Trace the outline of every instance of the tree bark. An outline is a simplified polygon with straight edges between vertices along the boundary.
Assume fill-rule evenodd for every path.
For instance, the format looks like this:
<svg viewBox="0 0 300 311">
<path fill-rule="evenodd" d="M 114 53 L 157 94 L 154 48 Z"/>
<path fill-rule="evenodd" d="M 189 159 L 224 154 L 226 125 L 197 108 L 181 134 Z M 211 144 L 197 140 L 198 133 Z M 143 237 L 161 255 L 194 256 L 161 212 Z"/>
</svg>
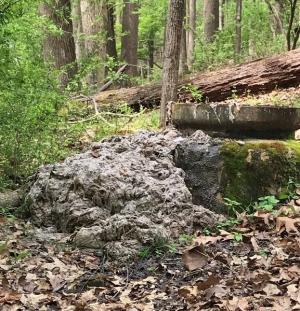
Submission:
<svg viewBox="0 0 300 311">
<path fill-rule="evenodd" d="M 195 40 L 196 24 L 196 0 L 187 0 L 188 8 L 189 6 L 188 13 L 188 17 L 187 21 L 188 21 L 186 30 L 187 34 L 187 45 L 186 43 L 187 49 L 187 65 L 189 70 L 192 71 L 193 67 L 194 55 Z"/>
<path fill-rule="evenodd" d="M 138 76 L 138 67 L 137 69 L 138 61 L 138 57 L 137 53 L 138 49 L 138 29 L 139 19 L 138 10 L 139 6 L 136 1 L 128 0 L 124 0 L 124 3 L 122 19 L 122 34 L 123 32 L 121 43 L 121 56 L 122 60 L 126 62 L 128 65 L 126 72 L 129 76 Z"/>
<path fill-rule="evenodd" d="M 154 31 L 150 31 L 149 36 L 147 43 L 148 49 L 148 75 L 149 77 L 152 73 L 154 65 L 154 61 L 155 43 L 155 35 Z"/>
<path fill-rule="evenodd" d="M 164 55 L 164 61 L 163 68 L 161 97 L 160 114 L 160 127 L 164 128 L 166 126 L 167 116 L 167 112 L 166 110 L 168 102 L 172 101 L 176 101 L 177 97 L 178 72 L 179 66 L 179 60 L 180 46 L 184 13 L 184 0 L 170 0 L 169 3 L 168 17 L 166 31 L 166 37 Z"/>
<path fill-rule="evenodd" d="M 282 16 L 283 10 L 284 10 L 282 0 L 280 3 L 278 0 L 274 2 L 274 4 L 269 0 L 265 0 L 265 1 L 268 6 L 270 12 L 271 26 L 272 31 L 274 35 L 275 36 L 279 34 L 283 34 L 284 33 L 283 20 L 283 14 Z"/>
<path fill-rule="evenodd" d="M 56 27 L 62 31 L 62 35 L 53 34 L 49 33 L 44 41 L 43 50 L 44 57 L 46 61 L 53 63 L 54 67 L 61 70 L 64 66 L 68 65 L 64 73 L 61 74 L 60 79 L 62 87 L 65 87 L 74 76 L 76 72 L 76 65 L 75 42 L 72 34 L 73 32 L 73 27 L 71 17 L 71 6 L 69 0 L 61 0 L 57 1 L 43 2 L 40 6 L 40 14 L 45 16 L 51 20 Z"/>
<path fill-rule="evenodd" d="M 235 48 L 235 58 L 237 61 L 241 53 L 242 43 L 242 4 L 242 0 L 236 0 L 236 29 Z"/>
<path fill-rule="evenodd" d="M 112 3 L 108 3 L 107 6 L 107 19 L 106 23 L 107 29 L 107 43 L 106 47 L 107 53 L 108 56 L 114 58 L 116 61 L 118 57 L 116 46 L 115 27 L 115 19 L 114 4 Z"/>
<path fill-rule="evenodd" d="M 184 76 L 187 72 L 188 74 L 187 55 L 187 41 L 188 37 L 187 35 L 188 21 L 188 17 L 186 14 L 187 10 L 186 5 L 187 4 L 189 0 L 184 0 L 184 11 L 183 13 L 186 18 L 185 17 L 185 22 L 182 28 L 181 41 L 180 46 L 180 50 L 179 69 L 179 76 Z"/>
<path fill-rule="evenodd" d="M 255 94 L 271 91 L 276 88 L 285 88 L 299 85 L 300 81 L 300 49 L 296 49 L 282 54 L 254 61 L 244 64 L 219 70 L 214 72 L 200 73 L 184 81 L 179 84 L 179 92 L 181 100 L 184 101 L 186 96 L 190 98 L 190 95 L 180 89 L 180 87 L 189 84 L 193 84 L 203 96 L 203 100 L 214 102 L 222 101 L 229 97 L 233 94 L 240 95 L 248 93 Z M 159 105 L 161 96 L 161 84 L 157 84 L 149 86 L 124 89 L 100 93 L 95 97 L 97 101 L 103 105 L 115 105 L 121 102 L 126 102 L 132 107 L 137 110 L 141 107 L 151 107 Z"/>
<path fill-rule="evenodd" d="M 106 5 L 104 4 L 104 0 L 97 1 L 93 0 L 81 0 L 81 9 L 82 25 L 84 36 L 84 50 L 85 56 L 91 58 L 95 58 L 96 62 L 95 68 L 88 75 L 86 78 L 86 82 L 91 86 L 97 86 L 102 83 L 105 77 L 105 68 L 104 63 L 106 55 L 105 28 Z"/>
<path fill-rule="evenodd" d="M 225 0 L 219 0 L 219 30 L 223 30 L 224 29 L 225 19 Z"/>
<path fill-rule="evenodd" d="M 76 57 L 77 61 L 80 61 L 84 56 L 84 44 L 83 35 L 82 20 L 81 13 L 80 0 L 75 0 L 71 2 L 72 8 L 72 14 L 73 30 L 73 34 L 75 42 L 75 47 Z"/>
<path fill-rule="evenodd" d="M 299 40 L 300 34 L 300 25 L 294 25 L 295 17 L 297 12 L 297 8 L 298 0 L 290 0 L 289 2 L 290 6 L 290 10 L 289 23 L 287 33 L 287 46 L 288 50 L 296 49 L 298 40 Z"/>
<path fill-rule="evenodd" d="M 207 43 L 214 41 L 214 37 L 219 28 L 219 0 L 204 0 L 204 38 Z"/>
</svg>

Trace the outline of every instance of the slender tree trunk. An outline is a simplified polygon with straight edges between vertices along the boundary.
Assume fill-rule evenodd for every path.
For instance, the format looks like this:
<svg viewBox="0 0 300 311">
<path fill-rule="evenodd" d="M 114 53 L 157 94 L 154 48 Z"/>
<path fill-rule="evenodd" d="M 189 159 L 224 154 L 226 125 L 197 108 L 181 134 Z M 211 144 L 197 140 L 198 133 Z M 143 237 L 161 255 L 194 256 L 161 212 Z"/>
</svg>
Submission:
<svg viewBox="0 0 300 311">
<path fill-rule="evenodd" d="M 223 30 L 224 29 L 225 21 L 225 5 L 226 1 L 224 0 L 219 0 L 219 30 Z"/>
<path fill-rule="evenodd" d="M 236 29 L 235 48 L 235 59 L 237 60 L 239 57 L 241 53 L 242 39 L 242 0 L 236 0 Z"/>
<path fill-rule="evenodd" d="M 214 39 L 214 37 L 219 28 L 219 1 L 217 0 L 204 0 L 204 37 L 206 42 L 212 42 Z"/>
<path fill-rule="evenodd" d="M 284 32 L 283 23 L 283 5 L 282 0 L 280 3 L 278 0 L 274 2 L 274 4 L 269 0 L 265 0 L 265 1 L 268 6 L 270 13 L 271 27 L 274 37 L 279 34 L 281 34 Z"/>
<path fill-rule="evenodd" d="M 166 125 L 167 117 L 167 113 L 166 109 L 169 101 L 176 101 L 177 97 L 178 72 L 179 62 L 180 44 L 181 40 L 182 28 L 184 13 L 184 0 L 170 0 L 169 5 L 168 18 L 166 32 L 166 37 L 164 54 L 163 77 L 162 92 L 160 112 L 160 125 L 163 129 Z"/>
<path fill-rule="evenodd" d="M 184 10 L 183 15 L 184 13 L 185 20 L 183 24 L 181 37 L 180 50 L 179 69 L 179 76 L 183 76 L 184 75 L 188 72 L 187 57 L 187 42 L 189 37 L 187 35 L 188 20 L 189 20 L 188 16 L 186 14 L 189 10 L 188 11 L 187 5 L 186 5 L 189 0 L 184 0 Z"/>
<path fill-rule="evenodd" d="M 121 56 L 122 60 L 126 62 L 128 66 L 126 70 L 126 73 L 131 76 L 138 76 L 138 67 L 137 69 L 138 61 L 138 57 L 137 53 L 138 49 L 138 29 L 139 19 L 138 10 L 139 6 L 137 2 L 129 0 L 124 0 L 124 3 L 122 19 L 122 34 L 123 32 L 121 43 Z"/>
<path fill-rule="evenodd" d="M 40 6 L 40 14 L 45 16 L 51 20 L 63 33 L 60 35 L 48 34 L 43 45 L 43 51 L 45 60 L 53 63 L 55 68 L 60 69 L 67 65 L 66 70 L 61 74 L 60 78 L 61 86 L 64 88 L 76 73 L 76 65 L 75 42 L 72 34 L 73 32 L 73 27 L 71 17 L 71 6 L 69 0 L 59 0 L 57 1 L 53 1 L 43 2 Z"/>
<path fill-rule="evenodd" d="M 300 34 L 300 25 L 293 27 L 297 9 L 298 0 L 291 0 L 289 1 L 290 5 L 290 10 L 289 23 L 287 33 L 287 46 L 288 50 L 296 49 L 298 40 L 299 40 Z"/>
<path fill-rule="evenodd" d="M 183 26 L 182 31 L 180 47 L 180 51 L 179 68 L 179 76 L 181 76 L 185 75 L 189 71 L 187 63 L 187 48 L 186 35 L 186 31 L 184 27 Z"/>
<path fill-rule="evenodd" d="M 192 70 L 194 58 L 195 37 L 196 27 L 196 0 L 187 0 L 188 6 L 189 6 L 188 15 L 187 34 L 188 39 L 187 42 L 187 62 L 188 68 L 191 72 Z"/>
<path fill-rule="evenodd" d="M 115 18 L 114 5 L 113 3 L 109 3 L 108 5 L 107 3 L 107 19 L 106 23 L 107 27 L 107 46 L 106 44 L 107 55 L 117 60 L 118 56 L 117 55 L 116 41 L 115 34 Z"/>
<path fill-rule="evenodd" d="M 73 34 L 75 42 L 76 59 L 79 61 L 84 57 L 84 42 L 83 35 L 82 20 L 81 13 L 80 0 L 75 0 L 71 2 L 72 8 L 72 14 L 73 30 Z"/>
<path fill-rule="evenodd" d="M 147 43 L 148 49 L 148 76 L 150 76 L 153 70 L 154 65 L 154 61 L 155 43 L 155 35 L 154 31 L 150 31 L 149 36 Z"/>
</svg>

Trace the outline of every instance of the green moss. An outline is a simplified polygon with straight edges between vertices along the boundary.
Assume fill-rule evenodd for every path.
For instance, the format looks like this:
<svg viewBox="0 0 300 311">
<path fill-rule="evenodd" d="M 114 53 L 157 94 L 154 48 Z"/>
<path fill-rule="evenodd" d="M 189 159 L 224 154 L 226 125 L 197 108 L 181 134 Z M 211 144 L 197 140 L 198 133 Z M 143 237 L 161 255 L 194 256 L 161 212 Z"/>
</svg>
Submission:
<svg viewBox="0 0 300 311">
<path fill-rule="evenodd" d="M 259 197 L 271 193 L 275 194 L 279 192 L 281 188 L 287 185 L 289 178 L 300 179 L 300 143 L 296 141 L 291 140 L 289 141 L 249 141 L 242 145 L 235 142 L 226 142 L 221 149 L 221 153 L 224 163 L 224 169 L 222 173 L 222 179 L 223 196 L 243 203 L 248 204 L 255 200 Z"/>
</svg>

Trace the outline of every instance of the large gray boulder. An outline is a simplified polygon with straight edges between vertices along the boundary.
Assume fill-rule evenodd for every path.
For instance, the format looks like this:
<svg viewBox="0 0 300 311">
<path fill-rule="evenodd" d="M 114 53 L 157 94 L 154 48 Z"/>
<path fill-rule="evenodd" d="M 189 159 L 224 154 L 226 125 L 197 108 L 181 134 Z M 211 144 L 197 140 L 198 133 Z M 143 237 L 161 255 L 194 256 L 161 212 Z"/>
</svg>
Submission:
<svg viewBox="0 0 300 311">
<path fill-rule="evenodd" d="M 90 149 L 84 153 L 68 158 L 64 162 L 41 167 L 27 197 L 33 221 L 40 226 L 54 226 L 62 232 L 74 233 L 73 240 L 78 246 L 92 248 L 101 248 L 114 258 L 128 258 L 137 253 L 144 244 L 153 242 L 157 237 L 175 238 L 184 233 L 191 233 L 206 226 L 211 225 L 218 221 L 221 217 L 199 205 L 195 205 L 191 194 L 185 182 L 185 174 L 183 170 L 175 166 L 174 155 L 189 141 L 208 150 L 213 145 L 210 138 L 200 131 L 188 138 L 184 138 L 176 130 L 170 130 L 162 133 L 142 132 L 129 136 L 115 136 L 92 145 Z M 177 153 L 177 158 L 183 159 Z"/>
</svg>

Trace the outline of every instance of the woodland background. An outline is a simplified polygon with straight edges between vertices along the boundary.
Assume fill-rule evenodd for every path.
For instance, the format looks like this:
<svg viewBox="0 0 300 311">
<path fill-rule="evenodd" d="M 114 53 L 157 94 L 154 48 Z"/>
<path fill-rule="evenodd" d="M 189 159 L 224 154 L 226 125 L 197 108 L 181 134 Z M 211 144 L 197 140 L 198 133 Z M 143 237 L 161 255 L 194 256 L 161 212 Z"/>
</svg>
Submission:
<svg viewBox="0 0 300 311">
<path fill-rule="evenodd" d="M 112 114 L 93 118 L 93 108 L 84 102 L 76 99 L 98 93 L 108 80 L 114 83 L 110 86 L 115 88 L 146 84 L 161 79 L 168 0 L 131 0 L 51 0 L 47 1 L 31 0 L 0 0 L 0 190 L 7 188 L 16 188 L 34 172 L 38 166 L 60 160 L 84 147 L 85 143 L 111 134 L 129 132 L 137 128 L 156 128 L 158 124 L 158 111 L 143 111 L 137 114 L 130 110 L 125 104 Z M 299 47 L 300 30 L 300 2 L 296 0 L 196 0 L 186 0 L 185 16 L 180 57 L 180 76 L 199 71 L 209 70 L 262 57 Z"/>
</svg>

